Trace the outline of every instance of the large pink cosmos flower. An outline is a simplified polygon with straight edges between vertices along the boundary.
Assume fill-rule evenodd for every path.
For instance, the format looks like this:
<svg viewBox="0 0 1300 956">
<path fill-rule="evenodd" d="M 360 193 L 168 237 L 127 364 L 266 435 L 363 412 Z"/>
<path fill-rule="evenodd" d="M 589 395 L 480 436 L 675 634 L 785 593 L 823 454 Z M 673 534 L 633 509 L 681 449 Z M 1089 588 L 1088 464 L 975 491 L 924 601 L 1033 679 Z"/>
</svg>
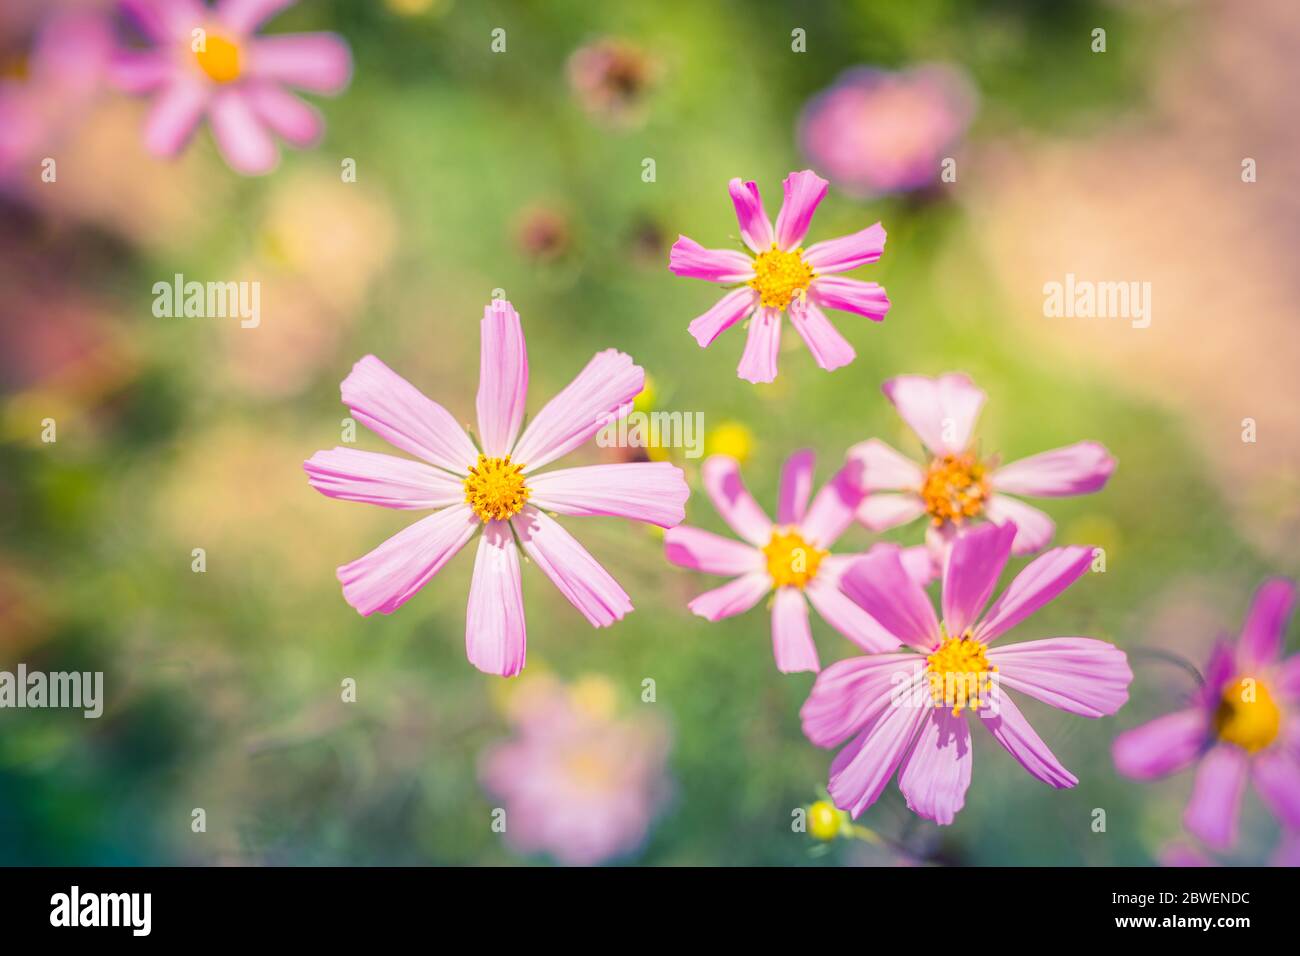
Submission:
<svg viewBox="0 0 1300 956">
<path fill-rule="evenodd" d="M 1090 440 L 1048 451 L 1002 466 L 980 455 L 972 444 L 973 432 L 986 395 L 964 374 L 950 373 L 933 379 L 915 375 L 900 376 L 885 382 L 882 390 L 931 455 L 929 463 L 920 466 L 876 438 L 850 448 L 849 461 L 859 463 L 867 495 L 858 512 L 858 518 L 869 530 L 883 531 L 928 515 L 931 523 L 927 538 L 936 555 L 945 552 L 955 534 L 973 521 L 984 519 L 996 524 L 1014 523 L 1019 528 L 1012 553 L 1020 555 L 1039 551 L 1051 541 L 1056 526 L 1046 514 L 1011 495 L 1055 497 L 1089 494 L 1103 489 L 1117 463 L 1102 444 Z"/>
<path fill-rule="evenodd" d="M 736 541 L 684 524 L 665 533 L 665 556 L 675 565 L 713 574 L 737 576 L 732 580 L 691 600 L 689 610 L 712 622 L 747 611 L 771 591 L 772 643 L 779 672 L 819 671 L 820 664 L 810 627 L 808 601 L 833 628 L 867 651 L 893 650 L 899 642 L 843 594 L 839 583 L 845 567 L 861 554 L 832 555 L 829 550 L 850 524 L 860 497 L 849 465 L 839 471 L 808 504 L 813 484 L 814 454 L 805 450 L 791 455 L 783 468 L 776 524 L 772 522 L 745 488 L 736 459 L 716 454 L 705 460 L 702 470 L 704 487 L 722 518 L 744 541 Z M 929 580 L 931 563 L 923 548 L 901 551 L 895 545 L 881 544 L 875 547 L 897 553 L 922 587 Z"/>
<path fill-rule="evenodd" d="M 943 65 L 923 65 L 898 73 L 863 67 L 851 69 L 807 103 L 799 123 L 798 138 L 801 149 L 810 161 L 850 194 L 863 196 L 918 189 L 938 180 L 944 157 L 965 130 L 974 111 L 975 95 L 967 78 L 954 67 Z"/>
<path fill-rule="evenodd" d="M 1088 570 L 1093 553 L 1086 547 L 1056 548 L 1029 563 L 986 611 L 986 605 L 1012 551 L 1015 526 L 984 525 L 957 539 L 944 572 L 941 623 L 925 593 L 910 577 L 894 552 L 863 557 L 846 570 L 841 587 L 890 633 L 916 651 L 874 655 L 839 661 L 820 673 L 801 711 L 804 733 L 817 746 L 832 747 L 852 738 L 831 764 L 828 789 L 837 806 L 857 816 L 878 798 L 889 779 L 900 766 L 899 787 L 914 813 L 941 824 L 951 823 L 964 803 L 972 766 L 969 723 L 963 710 L 975 715 L 1030 774 L 1058 789 L 1078 783 L 1033 730 L 1005 689 L 1012 688 L 1065 711 L 1094 718 L 1115 713 L 1126 702 L 1132 675 L 1124 653 L 1108 643 L 1084 637 L 1060 637 L 994 648 L 992 642 L 1055 598 Z"/>
<path fill-rule="evenodd" d="M 1248 778 L 1253 780 L 1257 792 L 1285 826 L 1300 830 L 1300 654 L 1280 661 L 1286 626 L 1295 604 L 1295 584 L 1278 578 L 1262 584 L 1255 596 L 1236 646 L 1221 640 L 1211 655 L 1204 684 L 1190 706 L 1118 735 L 1112 752 L 1118 771 L 1139 781 L 1158 778 L 1199 762 L 1193 793 L 1184 815 L 1185 827 L 1212 848 L 1226 851 L 1236 843 L 1240 807 Z"/>
<path fill-rule="evenodd" d="M 337 569 L 346 601 L 361 614 L 392 613 L 425 585 L 482 528 L 466 612 L 466 644 L 469 661 L 484 672 L 512 677 L 524 667 L 526 636 L 517 543 L 594 627 L 608 626 L 633 609 L 628 596 L 607 571 L 548 514 L 619 516 L 668 528 L 682 521 L 689 489 L 679 468 L 664 462 L 608 464 L 541 472 L 537 470 L 581 446 L 618 415 L 625 414 L 644 384 L 644 371 L 627 355 L 612 349 L 597 353 L 575 379 L 539 411 L 521 435 L 528 381 L 527 353 L 519 316 L 508 301 L 499 300 L 486 307 L 482 322 L 477 447 L 452 415 L 371 355 L 359 360 L 341 386 L 342 399 L 357 420 L 401 450 L 421 458 L 423 463 L 344 447 L 318 452 L 303 464 L 312 486 L 328 496 L 396 509 L 437 509 L 362 557 Z"/>
<path fill-rule="evenodd" d="M 738 368 L 739 377 L 753 383 L 772 382 L 776 378 L 782 313 L 785 309 L 820 367 L 829 371 L 852 362 L 857 353 L 825 316 L 823 307 L 853 312 L 880 322 L 891 306 L 884 289 L 876 283 L 840 277 L 840 273 L 880 260 L 887 235 L 880 222 L 846 237 L 819 242 L 804 250 L 801 246 L 817 206 L 826 194 L 827 182 L 810 170 L 790 173 L 784 182 L 784 201 L 774 227 L 766 215 L 755 183 L 732 178 L 729 189 L 739 222 L 741 236 L 753 257 L 735 250 L 710 250 L 681 235 L 670 251 L 670 268 L 673 274 L 736 286 L 715 305 L 691 323 L 688 329 L 702 347 L 707 347 L 726 329 L 751 315 L 746 346 Z"/>
<path fill-rule="evenodd" d="M 334 95 L 346 87 L 351 75 L 351 55 L 343 39 L 331 33 L 254 36 L 256 28 L 296 0 L 220 0 L 212 9 L 199 0 L 123 0 L 123 4 L 156 46 L 150 50 L 122 51 L 115 59 L 112 76 L 118 86 L 131 93 L 156 93 L 145 131 L 145 147 L 156 156 L 169 157 L 178 153 L 206 114 L 221 153 L 232 168 L 246 175 L 266 174 L 279 160 L 273 133 L 299 149 L 317 143 L 323 131 L 323 121 L 318 112 L 286 88 L 291 87 L 318 94 Z"/>
</svg>

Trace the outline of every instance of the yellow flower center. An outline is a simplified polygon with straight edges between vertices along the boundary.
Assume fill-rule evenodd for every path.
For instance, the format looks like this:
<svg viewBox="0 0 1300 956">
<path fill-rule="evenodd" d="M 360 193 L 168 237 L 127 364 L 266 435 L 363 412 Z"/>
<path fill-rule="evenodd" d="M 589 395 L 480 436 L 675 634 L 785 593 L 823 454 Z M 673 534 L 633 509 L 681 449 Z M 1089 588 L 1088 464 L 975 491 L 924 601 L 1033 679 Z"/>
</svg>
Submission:
<svg viewBox="0 0 1300 956">
<path fill-rule="evenodd" d="M 814 277 L 813 269 L 802 260 L 802 248 L 790 252 L 782 251 L 773 243 L 772 247 L 755 258 L 753 265 L 756 276 L 747 283 L 760 293 L 761 305 L 767 307 L 785 308 L 796 294 L 802 294 Z"/>
<path fill-rule="evenodd" d="M 972 454 L 968 452 L 958 455 L 946 455 L 934 458 L 925 472 L 920 492 L 926 509 L 936 526 L 949 522 L 960 524 L 966 519 L 978 516 L 983 510 L 990 492 L 986 466 Z"/>
<path fill-rule="evenodd" d="M 998 670 L 987 659 L 985 645 L 968 636 L 945 639 L 940 648 L 927 657 L 929 668 L 929 689 L 935 707 L 951 707 L 953 716 L 957 716 L 964 707 L 973 710 L 989 706 L 989 699 L 993 684 L 992 674 Z"/>
<path fill-rule="evenodd" d="M 821 841 L 830 841 L 838 835 L 841 827 L 841 812 L 834 805 L 827 801 L 816 801 L 810 808 L 808 814 L 808 827 L 810 835 Z"/>
<path fill-rule="evenodd" d="M 819 565 L 828 552 L 808 544 L 796 530 L 774 529 L 770 541 L 762 550 L 767 562 L 767 570 L 776 588 L 792 585 L 801 589 L 815 576 Z"/>
<path fill-rule="evenodd" d="M 468 476 L 464 479 L 465 499 L 483 522 L 494 520 L 506 520 L 519 512 L 523 508 L 530 493 L 525 483 L 522 464 L 512 464 L 509 455 L 502 458 L 489 458 L 483 455 L 479 455 L 476 465 L 470 467 Z"/>
<path fill-rule="evenodd" d="M 203 49 L 195 51 L 194 55 L 200 67 L 207 76 L 216 83 L 229 83 L 238 79 L 241 73 L 241 59 L 240 50 L 237 44 L 221 36 L 209 34 L 204 37 Z"/>
<path fill-rule="evenodd" d="M 1261 750 L 1276 740 L 1281 724 L 1281 712 L 1264 683 L 1250 677 L 1240 677 L 1226 687 L 1214 717 L 1214 727 L 1221 740 L 1238 745 L 1250 753 Z"/>
</svg>

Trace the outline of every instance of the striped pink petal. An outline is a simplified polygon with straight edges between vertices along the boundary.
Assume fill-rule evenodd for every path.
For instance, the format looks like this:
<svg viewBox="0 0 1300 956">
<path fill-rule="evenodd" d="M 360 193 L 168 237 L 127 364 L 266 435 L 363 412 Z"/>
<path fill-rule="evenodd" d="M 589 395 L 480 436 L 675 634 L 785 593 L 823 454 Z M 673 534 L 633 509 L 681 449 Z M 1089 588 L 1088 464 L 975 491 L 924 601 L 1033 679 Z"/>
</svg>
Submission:
<svg viewBox="0 0 1300 956">
<path fill-rule="evenodd" d="M 679 525 L 667 530 L 664 535 L 665 555 L 668 561 L 677 566 L 712 574 L 725 575 L 736 575 L 763 571 L 766 565 L 762 553 L 750 545 L 697 528 L 684 525 Z"/>
<path fill-rule="evenodd" d="M 882 390 L 901 416 L 933 454 L 958 454 L 964 452 L 970 444 L 975 425 L 986 396 L 982 390 L 976 388 L 968 376 L 956 372 L 935 378 L 913 375 L 900 376 L 884 382 Z"/>
<path fill-rule="evenodd" d="M 736 250 L 708 250 L 687 236 L 680 236 L 670 250 L 670 270 L 677 276 L 701 279 L 718 282 L 739 282 L 746 281 L 754 276 L 751 258 Z"/>
<path fill-rule="evenodd" d="M 985 607 L 1010 556 L 1016 528 L 985 525 L 971 530 L 959 537 L 945 566 L 942 593 L 943 619 L 949 636 L 960 636 L 972 627 Z"/>
<path fill-rule="evenodd" d="M 844 465 L 817 493 L 799 525 L 805 539 L 824 549 L 830 548 L 853 522 L 856 510 L 862 498 L 856 480 L 852 477 L 856 469 L 851 465 Z"/>
<path fill-rule="evenodd" d="M 312 487 L 329 497 L 400 509 L 430 509 L 446 507 L 464 501 L 465 493 L 462 480 L 424 463 L 356 449 L 337 447 L 332 450 L 318 451 L 303 464 Z"/>
<path fill-rule="evenodd" d="M 830 275 L 821 275 L 814 279 L 807 290 L 813 301 L 825 308 L 853 313 L 878 321 L 883 320 L 890 308 L 891 304 L 884 288 L 877 283 Z"/>
<path fill-rule="evenodd" d="M 541 568 L 570 603 L 583 614 L 594 627 L 605 627 L 621 619 L 634 608 L 626 593 L 598 561 L 559 524 L 532 506 L 526 506 L 511 521 L 526 554 Z"/>
<path fill-rule="evenodd" d="M 874 653 L 893 650 L 899 647 L 900 642 L 843 592 L 833 577 L 828 574 L 827 559 L 822 564 L 816 577 L 807 584 L 804 593 L 818 614 L 837 631 L 866 651 Z"/>
<path fill-rule="evenodd" d="M 764 570 L 746 573 L 719 587 L 703 593 L 689 602 L 688 608 L 692 613 L 713 622 L 745 612 L 753 608 L 771 589 L 773 582 Z"/>
<path fill-rule="evenodd" d="M 684 504 L 690 492 L 681 469 L 667 462 L 634 462 L 596 465 L 557 470 L 530 476 L 528 483 L 531 491 L 530 502 L 545 511 L 578 516 L 612 516 L 647 522 L 666 529 L 678 524 L 685 518 Z"/>
<path fill-rule="evenodd" d="M 879 260 L 883 252 L 886 240 L 886 231 L 879 222 L 854 234 L 816 243 L 807 249 L 803 258 L 819 275 L 845 272 Z"/>
<path fill-rule="evenodd" d="M 886 709 L 905 706 L 907 702 L 896 695 L 915 686 L 923 677 L 921 658 L 912 653 L 888 653 L 850 658 L 833 663 L 820 672 L 807 699 L 800 710 L 803 733 L 814 745 L 827 748 L 836 746 L 860 731 Z"/>
<path fill-rule="evenodd" d="M 1042 511 L 1008 495 L 994 493 L 986 500 L 984 513 L 989 522 L 999 525 L 1015 525 L 1016 533 L 1011 552 L 1017 556 L 1035 553 L 1045 547 L 1051 542 L 1055 529 L 1054 522 Z"/>
<path fill-rule="evenodd" d="M 989 710 L 980 710 L 980 719 L 998 742 L 1034 777 L 1058 789 L 1071 788 L 1078 783 L 1077 778 L 1065 768 L 1033 729 L 1008 694 L 999 689 L 996 693 L 996 715 Z"/>
<path fill-rule="evenodd" d="M 871 553 L 850 565 L 843 575 L 840 587 L 887 631 L 902 642 L 923 651 L 932 651 L 940 644 L 940 628 L 928 596 L 905 569 L 896 550 L 882 550 Z"/>
<path fill-rule="evenodd" d="M 897 706 L 888 708 L 835 757 L 831 766 L 828 790 L 837 807 L 847 811 L 855 818 L 876 801 L 916 736 L 922 722 L 930 714 L 930 707 Z"/>
<path fill-rule="evenodd" d="M 701 478 L 706 492 L 720 515 L 730 528 L 751 544 L 761 548 L 770 542 L 772 531 L 771 521 L 762 510 L 747 489 L 741 476 L 739 463 L 734 459 L 726 456 L 714 455 L 705 460 L 701 469 Z"/>
<path fill-rule="evenodd" d="M 509 454 L 518 436 L 525 414 L 529 375 L 526 345 L 519 314 L 507 300 L 497 299 L 485 307 L 481 323 L 480 374 L 476 405 L 480 440 L 484 453 L 490 457 L 502 457 Z"/>
<path fill-rule="evenodd" d="M 912 491 L 919 489 L 924 477 L 919 466 L 913 461 L 878 439 L 873 438 L 851 447 L 847 454 L 847 459 L 859 464 L 858 476 L 864 489 L 870 491 L 906 489 Z"/>
<path fill-rule="evenodd" d="M 707 311 L 692 321 L 688 327 L 688 331 L 701 347 L 707 347 L 723 332 L 748 316 L 754 309 L 758 301 L 758 293 L 748 286 L 742 286 L 731 291 Z"/>
<path fill-rule="evenodd" d="M 729 183 L 728 189 L 734 205 L 743 240 L 756 254 L 768 250 L 774 241 L 774 230 L 763 208 L 758 188 L 755 182 L 733 178 Z"/>
<path fill-rule="evenodd" d="M 1124 652 L 1109 643 L 1083 637 L 1060 637 L 994 648 L 987 653 L 988 660 L 998 668 L 998 678 L 1001 684 L 1065 711 L 1094 718 L 1115 714 L 1128 699 L 1128 691 L 1133 675 Z"/>
<path fill-rule="evenodd" d="M 792 587 L 777 588 L 773 599 L 772 614 L 772 635 L 774 655 L 778 671 L 782 673 L 793 673 L 807 671 L 818 671 L 820 666 L 816 648 L 812 638 L 807 602 L 799 589 Z"/>
<path fill-rule="evenodd" d="M 746 343 L 737 371 L 739 377 L 754 384 L 773 382 L 777 375 L 781 327 L 781 312 L 777 308 L 759 307 L 750 319 Z"/>
<path fill-rule="evenodd" d="M 826 194 L 828 183 L 811 170 L 790 173 L 783 182 L 784 200 L 775 225 L 775 241 L 780 248 L 788 251 L 800 246 L 807 233 L 817 207 Z"/>
<path fill-rule="evenodd" d="M 812 489 L 815 460 L 815 455 L 813 451 L 805 449 L 792 453 L 784 464 L 779 489 L 779 495 L 777 523 L 783 525 L 797 524 L 803 518 Z"/>
<path fill-rule="evenodd" d="M 831 371 L 852 363 L 856 357 L 855 349 L 830 321 L 825 314 L 811 298 L 791 300 L 788 310 L 792 325 L 804 341 L 818 366 L 824 370 Z"/>
<path fill-rule="evenodd" d="M 1197 707 L 1174 712 L 1155 719 L 1118 735 L 1112 745 L 1112 757 L 1119 773 L 1137 780 L 1155 779 L 1185 768 L 1198 758 L 1205 748 L 1210 730 L 1208 713 L 1204 708 Z"/>
<path fill-rule="evenodd" d="M 1074 546 L 1054 549 L 1037 558 L 1024 568 L 1002 593 L 975 629 L 975 638 L 988 643 L 1009 630 L 1051 601 L 1088 571 L 1092 560 L 1092 548 Z"/>
<path fill-rule="evenodd" d="M 970 731 L 965 716 L 954 716 L 944 709 L 930 708 L 928 718 L 923 725 L 914 747 L 902 764 L 899 776 L 899 786 L 909 808 L 922 817 L 943 825 L 951 824 L 962 807 L 971 778 L 972 762 Z"/>
<path fill-rule="evenodd" d="M 1105 486 L 1117 463 L 1104 446 L 1094 441 L 1083 441 L 1070 446 L 1054 449 L 1013 462 L 998 469 L 991 475 L 991 484 L 998 491 L 1037 497 L 1069 496 L 1093 493 Z"/>
<path fill-rule="evenodd" d="M 492 521 L 485 524 L 478 548 L 468 599 L 466 623 L 466 647 L 468 660 L 482 672 L 507 677 L 516 675 L 524 668 L 526 652 L 526 629 L 517 549 L 508 524 L 502 521 Z"/>
</svg>

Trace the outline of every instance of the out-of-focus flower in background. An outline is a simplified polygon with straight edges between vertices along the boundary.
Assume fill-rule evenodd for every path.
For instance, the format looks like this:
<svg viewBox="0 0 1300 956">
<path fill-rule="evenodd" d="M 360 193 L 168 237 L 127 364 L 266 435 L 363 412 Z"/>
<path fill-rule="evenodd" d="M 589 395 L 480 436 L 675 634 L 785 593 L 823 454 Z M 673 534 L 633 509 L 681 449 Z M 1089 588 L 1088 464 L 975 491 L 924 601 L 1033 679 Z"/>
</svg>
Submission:
<svg viewBox="0 0 1300 956">
<path fill-rule="evenodd" d="M 510 709 L 515 736 L 485 751 L 480 762 L 480 779 L 492 798 L 502 801 L 505 817 L 504 839 L 518 853 L 544 853 L 567 865 L 593 865 L 634 853 L 644 842 L 652 824 L 670 794 L 666 763 L 670 740 L 666 727 L 656 716 L 619 714 L 617 687 L 605 676 L 588 675 L 567 686 L 548 676 L 525 679 L 511 691 L 523 701 Z"/>
<path fill-rule="evenodd" d="M 148 151 L 163 158 L 177 155 L 206 115 L 219 150 L 233 170 L 248 175 L 261 175 L 276 167 L 279 155 L 273 134 L 299 149 L 314 145 L 323 134 L 324 122 L 318 111 L 289 91 L 289 87 L 324 95 L 336 95 L 348 85 L 352 68 L 350 49 L 340 36 L 330 33 L 254 36 L 256 30 L 287 5 L 283 0 L 224 0 L 210 9 L 198 0 L 123 0 L 123 6 L 154 45 L 151 49 L 121 50 L 115 56 L 110 70 L 114 83 L 126 92 L 155 95 L 144 136 Z"/>
<path fill-rule="evenodd" d="M 572 247 L 572 229 L 570 217 L 554 206 L 539 203 L 526 208 L 517 217 L 514 230 L 514 242 L 519 251 L 528 259 L 544 263 L 560 259 Z"/>
<path fill-rule="evenodd" d="M 114 43 L 109 20 L 99 4 L 35 4 L 18 2 L 0 18 L 0 187 L 17 178 L 37 182 L 43 170 L 36 163 L 55 148 L 66 133 L 80 119 L 98 91 Z"/>
<path fill-rule="evenodd" d="M 1193 793 L 1183 818 L 1185 827 L 1212 848 L 1225 851 L 1236 845 L 1241 804 L 1248 779 L 1283 826 L 1300 830 L 1300 763 L 1294 750 L 1297 743 L 1296 708 L 1300 701 L 1300 655 L 1281 660 L 1286 627 L 1295 605 L 1296 589 L 1292 581 L 1276 579 L 1264 583 L 1255 594 L 1236 647 L 1223 640 L 1216 646 L 1206 669 L 1205 683 L 1190 706 L 1120 734 L 1113 744 L 1114 763 L 1121 774 L 1140 780 L 1155 779 L 1199 763 Z"/>
<path fill-rule="evenodd" d="M 577 102 L 594 119 L 607 125 L 626 127 L 635 125 L 644 120 L 648 96 L 657 82 L 661 71 L 655 59 L 639 46 L 623 39 L 608 37 L 596 40 L 576 50 L 570 57 L 567 70 L 570 87 Z"/>
<path fill-rule="evenodd" d="M 959 141 L 974 114 L 976 99 L 971 83 L 958 68 L 945 65 L 924 65 L 897 72 L 861 67 L 847 71 L 806 105 L 798 124 L 798 144 L 811 165 L 824 172 L 835 185 L 853 196 L 872 196 L 918 189 L 938 180 L 942 161 Z"/>
</svg>

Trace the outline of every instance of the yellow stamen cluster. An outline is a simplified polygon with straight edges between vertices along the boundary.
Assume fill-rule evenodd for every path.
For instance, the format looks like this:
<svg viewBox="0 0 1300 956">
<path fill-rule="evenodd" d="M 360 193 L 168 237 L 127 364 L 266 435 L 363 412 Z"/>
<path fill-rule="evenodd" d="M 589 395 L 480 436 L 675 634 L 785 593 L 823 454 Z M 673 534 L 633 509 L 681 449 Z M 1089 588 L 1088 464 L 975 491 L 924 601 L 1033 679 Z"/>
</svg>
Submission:
<svg viewBox="0 0 1300 956">
<path fill-rule="evenodd" d="M 203 49 L 193 52 L 201 69 L 214 82 L 223 84 L 233 82 L 241 76 L 241 53 L 237 44 L 221 36 L 209 34 L 203 40 Z"/>
<path fill-rule="evenodd" d="M 804 292 L 815 276 L 812 268 L 802 260 L 802 249 L 796 249 L 790 252 L 782 251 L 773 243 L 771 248 L 756 257 L 753 264 L 756 277 L 748 281 L 748 285 L 760 293 L 761 305 L 766 307 L 785 308 L 795 296 Z"/>
<path fill-rule="evenodd" d="M 982 513 L 990 493 L 986 466 L 971 452 L 958 455 L 946 455 L 934 458 L 926 470 L 920 491 L 926 509 L 936 527 L 948 522 L 959 524 Z"/>
<path fill-rule="evenodd" d="M 808 813 L 808 831 L 816 839 L 824 842 L 833 840 L 841 831 L 844 814 L 831 803 L 827 801 L 817 801 L 810 806 Z"/>
<path fill-rule="evenodd" d="M 1238 745 L 1251 754 L 1269 746 L 1277 738 L 1281 723 L 1281 711 L 1265 685 L 1254 678 L 1242 677 L 1227 685 L 1214 717 L 1214 729 L 1221 740 Z"/>
<path fill-rule="evenodd" d="M 816 575 L 819 564 L 828 552 L 810 545 L 795 529 L 774 529 L 769 543 L 761 549 L 767 561 L 767 570 L 775 587 L 794 586 L 802 589 Z"/>
<path fill-rule="evenodd" d="M 964 707 L 974 711 L 988 706 L 993 684 L 992 674 L 998 670 L 987 660 L 985 644 L 967 636 L 945 639 L 940 648 L 927 657 L 929 668 L 929 690 L 935 707 L 952 707 L 952 716 L 957 716 Z"/>
<path fill-rule="evenodd" d="M 470 467 L 468 476 L 464 479 L 465 499 L 483 522 L 508 519 L 520 511 L 528 499 L 530 492 L 526 485 L 521 464 L 513 464 L 509 456 L 502 458 L 489 458 L 483 455 L 479 455 L 476 465 Z"/>
</svg>

